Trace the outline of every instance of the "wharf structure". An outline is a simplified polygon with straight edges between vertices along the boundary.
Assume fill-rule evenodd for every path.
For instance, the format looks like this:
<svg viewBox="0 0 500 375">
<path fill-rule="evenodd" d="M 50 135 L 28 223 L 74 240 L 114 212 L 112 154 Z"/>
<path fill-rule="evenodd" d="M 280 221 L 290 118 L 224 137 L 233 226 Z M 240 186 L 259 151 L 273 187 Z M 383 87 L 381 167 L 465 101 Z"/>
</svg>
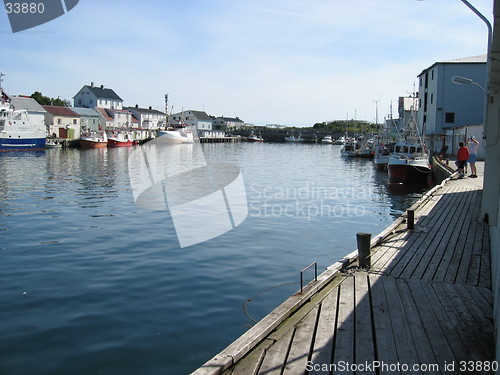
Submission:
<svg viewBox="0 0 500 375">
<path fill-rule="evenodd" d="M 494 355 L 495 348 L 494 337 L 489 237 L 489 227 L 480 218 L 482 187 L 482 163 L 478 169 L 480 177 L 476 179 L 449 179 L 430 191 L 409 209 L 412 215 L 404 215 L 371 241 L 370 268 L 359 268 L 357 250 L 331 266 L 303 291 L 291 297 L 219 354 L 195 371 L 192 375 L 233 374 L 276 374 L 381 373 L 402 374 L 410 372 L 421 373 L 489 373 L 495 368 Z"/>
</svg>

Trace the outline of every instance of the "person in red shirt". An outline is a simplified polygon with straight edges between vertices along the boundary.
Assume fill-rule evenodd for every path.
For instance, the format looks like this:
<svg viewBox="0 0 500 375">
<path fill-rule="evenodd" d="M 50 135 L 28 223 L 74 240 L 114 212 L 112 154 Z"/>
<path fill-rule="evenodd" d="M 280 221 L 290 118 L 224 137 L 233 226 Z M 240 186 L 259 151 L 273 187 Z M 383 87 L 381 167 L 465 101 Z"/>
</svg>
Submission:
<svg viewBox="0 0 500 375">
<path fill-rule="evenodd" d="M 464 142 L 459 142 L 459 144 L 460 148 L 458 149 L 457 156 L 457 163 L 459 175 L 459 179 L 464 177 L 464 169 L 466 165 L 469 158 L 469 152 L 467 146 L 466 148 Z"/>
</svg>

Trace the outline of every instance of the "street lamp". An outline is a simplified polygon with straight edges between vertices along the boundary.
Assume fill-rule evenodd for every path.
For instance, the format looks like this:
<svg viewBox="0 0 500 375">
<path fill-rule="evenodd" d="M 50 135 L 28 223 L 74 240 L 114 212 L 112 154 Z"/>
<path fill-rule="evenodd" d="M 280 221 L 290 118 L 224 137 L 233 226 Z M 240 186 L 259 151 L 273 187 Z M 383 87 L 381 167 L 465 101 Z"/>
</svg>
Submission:
<svg viewBox="0 0 500 375">
<path fill-rule="evenodd" d="M 474 85 L 478 87 L 484 92 L 485 90 L 483 87 L 476 82 L 469 78 L 458 76 L 453 76 L 452 81 L 453 83 L 458 84 L 467 84 Z"/>
</svg>

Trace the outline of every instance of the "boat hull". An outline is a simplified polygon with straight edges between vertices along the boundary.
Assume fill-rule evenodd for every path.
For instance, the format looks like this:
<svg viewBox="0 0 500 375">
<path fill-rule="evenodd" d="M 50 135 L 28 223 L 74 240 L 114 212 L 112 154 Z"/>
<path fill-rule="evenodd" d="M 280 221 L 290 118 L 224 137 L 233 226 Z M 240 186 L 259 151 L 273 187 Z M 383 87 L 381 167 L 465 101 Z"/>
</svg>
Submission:
<svg viewBox="0 0 500 375">
<path fill-rule="evenodd" d="M 0 151 L 30 151 L 45 150 L 45 144 L 46 138 L 5 138 L 1 137 L 0 140 Z"/>
<path fill-rule="evenodd" d="M 158 136 L 162 138 L 160 139 L 169 143 L 194 143 L 194 139 L 193 138 L 192 133 L 187 133 L 184 137 L 179 131 L 171 130 L 166 130 L 158 132 Z"/>
<path fill-rule="evenodd" d="M 134 143 L 133 141 L 129 140 L 125 141 L 121 141 L 109 138 L 108 139 L 108 143 L 107 145 L 111 147 L 131 147 Z"/>
<path fill-rule="evenodd" d="M 387 167 L 389 179 L 389 183 L 403 184 L 412 183 L 426 183 L 431 175 L 431 168 L 427 166 L 406 164 L 388 164 Z"/>
<path fill-rule="evenodd" d="M 105 142 L 95 142 L 97 141 L 84 140 L 80 139 L 79 141 L 80 147 L 86 149 L 105 148 L 107 147 L 107 141 Z"/>
</svg>

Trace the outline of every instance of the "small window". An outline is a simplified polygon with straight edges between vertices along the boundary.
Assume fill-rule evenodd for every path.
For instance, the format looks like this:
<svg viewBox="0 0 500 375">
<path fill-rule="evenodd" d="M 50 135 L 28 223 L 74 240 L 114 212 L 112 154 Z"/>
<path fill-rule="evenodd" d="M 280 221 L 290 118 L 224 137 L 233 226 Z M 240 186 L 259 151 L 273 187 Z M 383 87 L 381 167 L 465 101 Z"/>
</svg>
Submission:
<svg viewBox="0 0 500 375">
<path fill-rule="evenodd" d="M 445 123 L 455 123 L 455 113 L 450 112 L 446 112 L 445 115 Z"/>
<path fill-rule="evenodd" d="M 77 120 L 75 119 L 73 119 L 73 124 L 76 125 L 77 124 Z"/>
</svg>

